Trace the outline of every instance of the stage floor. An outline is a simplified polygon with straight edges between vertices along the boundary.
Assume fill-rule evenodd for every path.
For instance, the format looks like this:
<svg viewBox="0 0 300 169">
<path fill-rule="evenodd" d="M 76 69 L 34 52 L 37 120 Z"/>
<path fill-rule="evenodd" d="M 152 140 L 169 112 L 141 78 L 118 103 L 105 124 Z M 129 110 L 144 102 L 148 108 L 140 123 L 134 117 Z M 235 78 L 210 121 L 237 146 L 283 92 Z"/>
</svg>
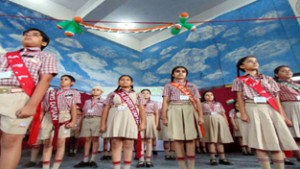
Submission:
<svg viewBox="0 0 300 169">
<path fill-rule="evenodd" d="M 211 166 L 209 164 L 209 154 L 197 154 L 196 164 L 196 168 L 207 169 L 214 169 L 218 168 L 227 169 L 238 169 L 236 168 L 245 169 L 260 169 L 259 163 L 258 162 L 255 156 L 244 156 L 239 153 L 229 153 L 227 154 L 226 155 L 228 160 L 230 160 L 233 164 L 234 165 L 227 166 L 223 165 Z M 153 162 L 154 166 L 153 169 L 178 169 L 179 167 L 176 161 L 168 161 L 164 160 L 164 153 L 159 151 L 158 155 L 154 155 L 153 158 Z M 60 168 L 61 169 L 69 169 L 74 168 L 72 167 L 83 159 L 83 153 L 79 153 L 74 157 L 70 157 L 66 156 Z M 112 163 L 109 159 L 109 161 L 101 161 L 100 158 L 102 155 L 102 153 L 99 153 L 97 158 L 98 160 L 96 161 L 98 166 L 98 169 L 112 169 Z M 26 168 L 22 167 L 25 163 L 29 161 L 30 157 L 30 152 L 29 150 L 25 150 L 22 154 L 22 158 L 19 166 L 18 169 L 24 169 Z M 300 167 L 300 163 L 295 160 L 297 159 L 292 158 L 291 161 L 295 162 L 295 165 L 292 166 L 287 164 L 286 169 L 299 169 Z M 132 165 L 132 169 L 136 169 L 135 165 L 136 165 L 138 161 L 133 161 Z"/>
</svg>

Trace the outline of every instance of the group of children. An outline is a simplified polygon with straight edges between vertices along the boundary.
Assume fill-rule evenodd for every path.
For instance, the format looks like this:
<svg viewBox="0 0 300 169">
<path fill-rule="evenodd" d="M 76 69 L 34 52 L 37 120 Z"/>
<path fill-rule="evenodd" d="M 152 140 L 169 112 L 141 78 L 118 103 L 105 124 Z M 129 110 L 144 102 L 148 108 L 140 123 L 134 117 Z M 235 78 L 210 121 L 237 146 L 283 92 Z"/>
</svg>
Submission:
<svg viewBox="0 0 300 169">
<path fill-rule="evenodd" d="M 30 133 L 29 142 L 34 145 L 36 150 L 43 142 L 43 152 L 42 163 L 43 169 L 49 169 L 53 149 L 56 149 L 55 159 L 52 169 L 59 169 L 64 156 L 66 141 L 71 135 L 72 129 L 76 136 L 85 138 L 84 147 L 84 157 L 82 161 L 74 166 L 74 168 L 87 167 L 97 167 L 96 156 L 98 152 L 100 134 L 105 139 L 106 151 L 108 151 L 107 143 L 111 142 L 111 156 L 114 169 L 120 169 L 122 160 L 126 169 L 131 167 L 134 146 L 138 161 L 137 167 L 153 167 L 152 158 L 152 150 L 153 140 L 158 138 L 164 141 L 165 155 L 165 160 L 177 159 L 179 167 L 183 169 L 194 169 L 196 156 L 196 142 L 200 137 L 208 147 L 211 159 L 209 164 L 214 165 L 222 164 L 227 165 L 233 164 L 225 157 L 224 144 L 233 142 L 224 108 L 221 103 L 216 101 L 213 91 L 205 91 L 201 97 L 197 86 L 187 80 L 189 70 L 183 66 L 178 66 L 172 69 L 170 82 L 164 88 L 162 105 L 151 99 L 151 91 L 147 89 L 137 92 L 133 89 L 134 81 L 130 75 L 122 75 L 118 80 L 118 88 L 109 94 L 105 100 L 101 98 L 103 91 L 100 86 L 94 86 L 91 99 L 85 101 L 81 114 L 79 105 L 81 101 L 79 92 L 71 88 L 77 80 L 69 74 L 61 76 L 60 89 L 49 89 L 51 80 L 58 72 L 55 57 L 49 53 L 42 51 L 49 43 L 50 39 L 44 32 L 38 29 L 34 28 L 24 31 L 22 39 L 23 48 L 15 52 L 9 52 L 4 55 L 0 55 L 0 110 L 1 146 L 0 169 L 15 169 L 19 163 L 23 138 L 30 126 Z M 233 83 L 232 89 L 237 95 L 237 102 L 235 111 L 230 112 L 231 121 L 235 130 L 235 135 L 239 137 L 242 148 L 244 154 L 252 154 L 251 149 L 255 150 L 262 169 L 270 169 L 269 152 L 276 169 L 284 168 L 284 151 L 293 151 L 296 158 L 300 161 L 300 132 L 299 128 L 300 116 L 300 86 L 290 78 L 294 75 L 288 66 L 279 66 L 274 71 L 274 78 L 259 73 L 259 65 L 256 56 L 247 56 L 240 59 L 237 64 L 238 76 Z M 70 154 L 76 154 L 78 142 L 70 150 Z M 240 71 L 246 72 L 244 76 L 240 76 Z M 218 153 L 219 160 L 215 160 Z"/>
</svg>

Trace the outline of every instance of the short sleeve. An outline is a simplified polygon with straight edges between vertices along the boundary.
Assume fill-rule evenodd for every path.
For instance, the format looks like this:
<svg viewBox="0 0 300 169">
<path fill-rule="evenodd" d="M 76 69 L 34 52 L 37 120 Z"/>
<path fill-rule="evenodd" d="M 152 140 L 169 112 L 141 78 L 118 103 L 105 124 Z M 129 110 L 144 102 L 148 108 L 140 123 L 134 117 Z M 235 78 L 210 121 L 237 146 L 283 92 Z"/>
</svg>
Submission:
<svg viewBox="0 0 300 169">
<path fill-rule="evenodd" d="M 113 104 L 113 100 L 115 93 L 113 92 L 109 94 L 106 99 L 105 98 L 104 104 L 108 105 L 112 105 Z"/>
<path fill-rule="evenodd" d="M 40 73 L 43 74 L 55 74 L 55 76 L 58 72 L 58 66 L 55 56 L 50 53 L 46 53 L 44 57 L 43 58 L 42 62 L 42 66 L 40 70 Z"/>
<path fill-rule="evenodd" d="M 232 87 L 232 91 L 239 91 L 239 92 L 243 91 L 243 85 L 240 79 L 236 78 L 233 83 Z"/>
<path fill-rule="evenodd" d="M 164 88 L 163 95 L 161 96 L 166 97 L 170 97 L 171 95 L 170 84 L 166 84 Z"/>
<path fill-rule="evenodd" d="M 235 115 L 236 114 L 235 109 L 231 109 L 233 110 L 230 110 L 229 115 L 229 117 L 233 118 Z"/>
</svg>

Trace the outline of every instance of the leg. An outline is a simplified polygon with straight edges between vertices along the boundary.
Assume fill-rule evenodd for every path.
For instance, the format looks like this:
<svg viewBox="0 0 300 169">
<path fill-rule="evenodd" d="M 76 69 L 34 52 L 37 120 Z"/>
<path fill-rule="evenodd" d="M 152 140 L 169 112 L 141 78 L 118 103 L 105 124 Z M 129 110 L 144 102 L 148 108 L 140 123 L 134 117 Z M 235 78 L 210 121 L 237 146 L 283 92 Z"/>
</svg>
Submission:
<svg viewBox="0 0 300 169">
<path fill-rule="evenodd" d="M 182 141 L 174 141 L 176 154 L 177 154 L 177 160 L 180 167 L 180 169 L 187 169 L 185 161 L 185 157 L 184 142 Z"/>
<path fill-rule="evenodd" d="M 112 141 L 112 146 L 111 144 L 112 152 L 112 162 L 113 160 L 114 169 L 120 169 L 120 164 L 122 153 L 123 142 L 122 139 L 118 138 L 113 138 Z"/>
<path fill-rule="evenodd" d="M 156 148 L 157 144 L 157 140 L 158 139 L 154 138 L 152 140 L 152 145 L 153 155 L 157 155 L 158 151 L 157 153 L 157 146 Z"/>
<path fill-rule="evenodd" d="M 256 150 L 257 157 L 261 165 L 261 168 L 264 169 L 271 169 L 270 162 L 269 158 L 268 153 L 267 151 L 260 150 Z"/>
<path fill-rule="evenodd" d="M 134 141 L 130 139 L 124 139 L 123 143 L 124 145 L 123 144 L 124 154 L 124 169 L 130 169 L 132 160 L 133 151 L 133 147 Z"/>
<path fill-rule="evenodd" d="M 145 143 L 144 145 L 145 141 L 143 139 L 141 145 L 142 143 L 141 156 L 139 159 L 139 161 L 136 167 L 139 168 L 144 166 L 144 160 L 145 162 L 144 155 L 144 149 L 145 145 L 144 147 Z M 137 152 L 136 153 L 137 155 Z"/>
<path fill-rule="evenodd" d="M 217 145 L 217 150 L 220 156 L 220 158 L 219 163 L 222 164 L 227 165 L 231 165 L 231 163 L 226 159 L 225 154 L 224 145 L 219 143 Z"/>
<path fill-rule="evenodd" d="M 211 161 L 210 159 L 210 164 L 212 165 L 216 165 L 219 163 L 217 163 L 215 155 L 216 155 L 216 144 L 214 143 L 208 143 L 208 145 Z"/>
<path fill-rule="evenodd" d="M 284 161 L 285 157 L 284 153 L 280 151 L 273 151 L 272 154 L 272 159 L 274 163 L 274 168 L 277 169 L 284 169 L 285 167 Z"/>
<path fill-rule="evenodd" d="M 89 165 L 90 165 L 90 167 L 96 168 L 98 167 L 95 161 L 96 157 L 98 153 L 99 143 L 99 137 L 92 137 L 92 145 L 93 143 L 92 148 L 92 154 Z"/>
<path fill-rule="evenodd" d="M 43 169 L 49 169 L 50 167 L 50 161 L 51 159 L 53 146 L 52 145 L 52 139 L 54 138 L 50 138 L 50 139 L 45 140 L 44 144 L 43 157 Z"/>
<path fill-rule="evenodd" d="M 65 144 L 66 138 L 58 138 L 57 144 L 57 148 L 55 158 L 54 164 L 52 168 L 53 169 L 59 169 L 60 166 L 63 160 L 65 149 Z"/>
<path fill-rule="evenodd" d="M 92 142 L 92 141 L 91 137 L 85 137 L 84 140 L 85 138 L 84 151 L 84 156 L 83 161 L 79 162 L 78 164 L 74 165 L 74 168 L 78 168 L 85 167 L 89 166 L 89 162 L 88 164 L 90 155 L 90 150 Z"/>
<path fill-rule="evenodd" d="M 17 168 L 17 166 L 20 160 L 21 156 L 22 143 L 24 135 L 9 134 L 4 132 L 2 132 L 1 141 L 1 150 L 0 165 L 0 169 L 13 169 Z"/>
<path fill-rule="evenodd" d="M 41 145 L 39 144 L 35 145 L 34 144 L 31 150 L 31 157 L 29 162 L 24 165 L 25 168 L 35 167 L 37 164 L 36 164 L 40 149 Z"/>
<path fill-rule="evenodd" d="M 191 140 L 193 141 L 187 141 L 186 143 L 187 151 L 187 155 L 189 167 L 189 169 L 195 169 L 195 161 L 196 157 L 195 152 L 195 140 Z"/>
<path fill-rule="evenodd" d="M 168 141 L 164 141 L 163 143 L 165 154 L 165 159 L 168 160 L 170 159 L 170 142 Z"/>
<path fill-rule="evenodd" d="M 153 145 L 152 146 L 153 142 L 152 143 L 153 139 L 150 138 L 146 140 L 146 166 L 149 167 L 153 167 L 152 161 L 151 159 L 152 155 L 152 151 Z"/>
<path fill-rule="evenodd" d="M 177 159 L 175 157 L 175 142 L 174 141 L 170 141 L 170 156 L 172 160 L 173 160 Z"/>
<path fill-rule="evenodd" d="M 294 155 L 299 162 L 300 160 L 300 139 L 296 139 L 296 142 L 298 146 L 299 150 L 293 152 L 294 154 Z"/>
</svg>

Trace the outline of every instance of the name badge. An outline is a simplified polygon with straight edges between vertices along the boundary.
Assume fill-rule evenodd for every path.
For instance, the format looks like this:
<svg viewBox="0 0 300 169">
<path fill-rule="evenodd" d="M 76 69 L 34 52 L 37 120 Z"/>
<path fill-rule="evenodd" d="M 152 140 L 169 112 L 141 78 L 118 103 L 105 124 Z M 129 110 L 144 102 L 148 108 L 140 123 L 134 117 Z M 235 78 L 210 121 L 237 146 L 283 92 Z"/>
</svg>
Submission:
<svg viewBox="0 0 300 169">
<path fill-rule="evenodd" d="M 118 107 L 119 112 L 120 111 L 127 110 L 129 108 L 126 106 L 121 105 L 119 106 Z"/>
<path fill-rule="evenodd" d="M 10 78 L 12 76 L 13 72 L 11 71 L 7 71 L 5 72 L 0 72 L 0 79 Z"/>
<path fill-rule="evenodd" d="M 266 103 L 267 101 L 268 100 L 264 97 L 254 97 L 254 102 L 257 103 Z"/>
<path fill-rule="evenodd" d="M 189 100 L 189 96 L 184 95 L 180 95 L 180 100 Z"/>
<path fill-rule="evenodd" d="M 26 127 L 30 124 L 27 122 L 22 122 L 18 125 L 21 127 Z"/>
<path fill-rule="evenodd" d="M 297 100 L 300 100 L 300 96 L 297 96 Z"/>
<path fill-rule="evenodd" d="M 218 112 L 211 112 L 212 117 L 213 116 L 218 115 Z"/>
<path fill-rule="evenodd" d="M 95 111 L 92 109 L 88 109 L 88 113 L 93 113 Z"/>
</svg>

